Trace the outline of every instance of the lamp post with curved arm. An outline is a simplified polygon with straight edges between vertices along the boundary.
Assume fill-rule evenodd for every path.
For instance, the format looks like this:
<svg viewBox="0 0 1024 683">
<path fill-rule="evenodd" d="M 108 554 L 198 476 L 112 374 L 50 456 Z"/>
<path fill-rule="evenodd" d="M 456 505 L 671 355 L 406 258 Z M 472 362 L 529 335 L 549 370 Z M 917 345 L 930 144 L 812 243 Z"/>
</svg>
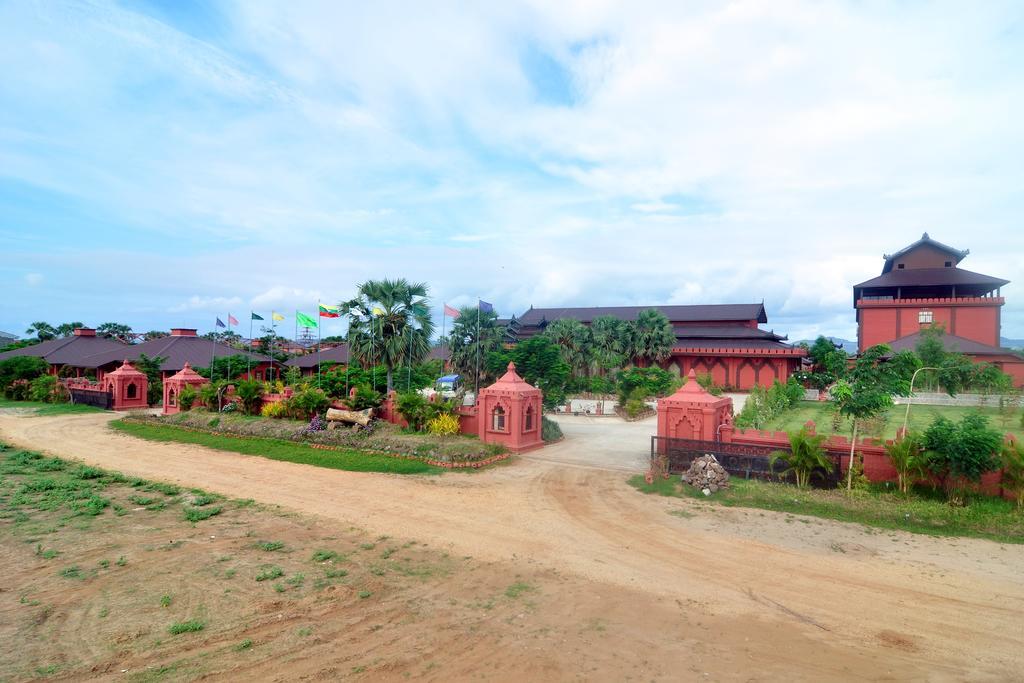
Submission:
<svg viewBox="0 0 1024 683">
<path fill-rule="evenodd" d="M 906 434 L 910 408 L 912 404 L 913 388 L 918 373 L 925 370 L 931 370 L 938 371 L 940 368 L 930 367 L 922 367 L 914 371 L 912 377 L 909 392 L 907 399 L 907 407 L 905 413 L 905 417 L 903 425 L 903 433 Z"/>
</svg>

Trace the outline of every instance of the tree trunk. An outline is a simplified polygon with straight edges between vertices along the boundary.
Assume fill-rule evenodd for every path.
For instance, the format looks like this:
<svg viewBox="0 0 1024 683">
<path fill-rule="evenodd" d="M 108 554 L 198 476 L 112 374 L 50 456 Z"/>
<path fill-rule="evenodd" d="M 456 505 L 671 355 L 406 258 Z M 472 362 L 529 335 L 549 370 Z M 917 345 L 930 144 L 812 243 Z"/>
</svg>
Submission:
<svg viewBox="0 0 1024 683">
<path fill-rule="evenodd" d="M 387 393 L 391 392 L 393 388 L 393 372 L 392 368 L 388 367 L 387 370 Z"/>
<path fill-rule="evenodd" d="M 858 422 L 857 418 L 853 418 L 853 430 L 848 468 L 848 476 L 847 487 L 848 493 L 852 493 L 852 475 L 854 464 L 855 452 L 858 426 Z"/>
</svg>

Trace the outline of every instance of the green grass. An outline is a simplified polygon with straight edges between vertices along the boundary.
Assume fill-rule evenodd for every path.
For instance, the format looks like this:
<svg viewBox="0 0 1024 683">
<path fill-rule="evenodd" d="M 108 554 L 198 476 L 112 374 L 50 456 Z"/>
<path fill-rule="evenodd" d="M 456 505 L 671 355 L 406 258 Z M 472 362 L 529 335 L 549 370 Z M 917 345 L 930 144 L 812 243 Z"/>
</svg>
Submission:
<svg viewBox="0 0 1024 683">
<path fill-rule="evenodd" d="M 266 566 L 256 575 L 255 579 L 257 582 L 261 582 L 278 578 L 284 576 L 284 572 L 280 567 L 274 566 Z"/>
<path fill-rule="evenodd" d="M 262 541 L 255 544 L 255 548 L 268 552 L 274 552 L 283 549 L 286 545 L 282 542 L 276 541 Z"/>
<path fill-rule="evenodd" d="M 283 461 L 349 471 L 380 472 L 399 474 L 411 474 L 440 473 L 444 470 L 421 461 L 390 457 L 354 450 L 333 451 L 317 449 L 283 440 L 257 437 L 241 438 L 187 431 L 172 426 L 144 424 L 121 419 L 109 424 L 112 428 L 136 437 L 153 441 L 195 444 L 211 448 Z"/>
<path fill-rule="evenodd" d="M 821 434 L 837 434 L 849 436 L 853 427 L 847 419 L 841 420 L 838 430 L 834 432 L 832 404 L 828 402 L 808 401 L 801 401 L 796 408 L 786 411 L 763 427 L 767 431 L 797 431 L 810 419 L 816 423 L 817 432 Z M 994 427 L 1012 431 L 1019 424 L 1020 410 L 1014 411 L 1005 422 L 1000 417 L 998 407 L 969 407 L 912 405 L 908 424 L 910 431 L 923 432 L 938 415 L 958 422 L 964 415 L 978 411 L 989 417 L 991 423 Z M 885 412 L 885 421 L 879 436 L 888 439 L 895 438 L 896 430 L 902 426 L 907 405 L 894 405 Z"/>
<path fill-rule="evenodd" d="M 522 594 L 534 591 L 534 587 L 527 583 L 521 581 L 512 584 L 505 590 L 505 596 L 511 599 L 515 599 L 521 596 Z"/>
<path fill-rule="evenodd" d="M 177 622 L 173 624 L 168 628 L 168 632 L 172 635 L 178 635 L 183 633 L 196 632 L 203 630 L 205 627 L 205 622 L 193 619 L 185 622 Z"/>
<path fill-rule="evenodd" d="M 103 412 L 100 408 L 80 404 L 60 403 L 47 403 L 32 401 L 15 401 L 0 397 L 0 408 L 19 408 L 32 409 L 35 416 L 49 416 L 73 414 Z"/>
<path fill-rule="evenodd" d="M 184 508 L 184 516 L 186 520 L 193 523 L 205 520 L 211 517 L 218 515 L 222 512 L 222 507 L 216 507 L 190 508 Z"/>
<path fill-rule="evenodd" d="M 892 529 L 937 536 L 968 536 L 1009 543 L 1024 543 L 1024 512 L 1017 509 L 1011 502 L 995 497 L 975 495 L 966 507 L 953 507 L 942 496 L 924 487 L 906 495 L 900 494 L 892 487 L 873 485 L 869 490 L 857 491 L 850 498 L 843 489 L 798 489 L 791 485 L 733 478 L 730 488 L 718 492 L 708 499 L 694 488 L 682 485 L 677 476 L 647 484 L 641 474 L 630 478 L 629 483 L 643 493 L 684 498 L 694 498 L 712 505 L 763 509 L 819 517 L 884 529 Z"/>
</svg>

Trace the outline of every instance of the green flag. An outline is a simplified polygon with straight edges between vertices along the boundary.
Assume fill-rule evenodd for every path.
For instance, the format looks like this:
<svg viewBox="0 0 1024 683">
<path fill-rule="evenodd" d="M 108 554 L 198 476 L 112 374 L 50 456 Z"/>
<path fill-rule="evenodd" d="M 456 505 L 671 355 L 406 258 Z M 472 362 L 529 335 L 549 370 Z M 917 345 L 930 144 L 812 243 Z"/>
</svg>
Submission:
<svg viewBox="0 0 1024 683">
<path fill-rule="evenodd" d="M 251 320 L 258 320 L 263 321 L 264 319 L 263 317 L 253 312 L 252 314 L 251 312 Z"/>
<path fill-rule="evenodd" d="M 297 310 L 295 314 L 298 325 L 305 328 L 317 328 L 318 324 L 315 319 Z"/>
</svg>

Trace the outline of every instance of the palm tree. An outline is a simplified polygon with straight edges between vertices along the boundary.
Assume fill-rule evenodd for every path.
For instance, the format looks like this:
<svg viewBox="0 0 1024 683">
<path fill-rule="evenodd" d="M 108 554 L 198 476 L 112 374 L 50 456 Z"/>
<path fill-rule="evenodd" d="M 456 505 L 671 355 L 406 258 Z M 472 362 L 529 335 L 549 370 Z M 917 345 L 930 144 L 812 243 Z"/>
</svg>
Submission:
<svg viewBox="0 0 1024 683">
<path fill-rule="evenodd" d="M 484 384 L 484 376 L 488 374 L 486 370 L 486 360 L 489 353 L 501 350 L 503 331 L 496 323 L 497 313 L 493 311 L 486 312 L 478 311 L 477 307 L 461 307 L 447 340 L 452 368 L 463 377 L 463 386 L 472 387 Z M 480 378 L 476 377 L 479 366 Z"/>
<path fill-rule="evenodd" d="M 628 351 L 630 356 L 640 360 L 658 362 L 666 360 L 670 355 L 676 340 L 671 324 L 663 314 L 655 309 L 647 309 L 639 312 L 636 321 L 628 324 L 629 328 L 630 345 Z"/>
<path fill-rule="evenodd" d="M 57 329 L 48 323 L 44 322 L 33 322 L 26 331 L 26 334 L 34 334 L 40 342 L 56 338 L 59 335 Z"/>
<path fill-rule="evenodd" d="M 592 358 L 592 338 L 589 329 L 577 320 L 569 318 L 563 318 L 554 321 L 545 328 L 544 334 L 559 346 L 562 357 L 570 367 L 576 376 L 584 376 L 589 369 Z"/>
<path fill-rule="evenodd" d="M 69 323 L 64 323 L 56 327 L 56 332 L 62 337 L 67 337 L 73 335 L 75 329 L 84 327 L 84 324 L 80 322 L 71 322 Z"/>
<path fill-rule="evenodd" d="M 770 464 L 773 468 L 777 460 L 782 460 L 789 466 L 781 473 L 784 475 L 790 472 L 794 473 L 797 487 L 802 488 L 808 485 L 811 475 L 818 469 L 830 470 L 833 466 L 833 462 L 826 452 L 822 445 L 826 439 L 825 435 L 811 434 L 805 426 L 797 432 L 789 433 L 790 451 L 775 451 L 770 457 Z"/>
<path fill-rule="evenodd" d="M 618 318 L 611 316 L 600 316 L 593 319 L 590 326 L 592 345 L 593 362 L 602 374 L 609 370 L 621 368 L 625 364 L 627 351 L 629 347 L 626 323 Z"/>
<path fill-rule="evenodd" d="M 387 390 L 393 389 L 393 375 L 395 368 L 420 362 L 429 354 L 434 327 L 431 317 L 427 285 L 423 283 L 411 283 L 401 278 L 396 280 L 367 281 L 359 285 L 356 298 L 340 304 L 343 312 L 349 319 L 348 341 L 350 353 L 365 367 L 383 363 L 387 371 Z"/>
<path fill-rule="evenodd" d="M 898 480 L 898 487 L 901 493 L 907 493 L 911 485 L 915 479 L 923 476 L 928 470 L 929 453 L 923 448 L 920 437 L 906 431 L 901 437 L 890 443 L 883 445 L 886 453 L 897 472 Z"/>
</svg>

